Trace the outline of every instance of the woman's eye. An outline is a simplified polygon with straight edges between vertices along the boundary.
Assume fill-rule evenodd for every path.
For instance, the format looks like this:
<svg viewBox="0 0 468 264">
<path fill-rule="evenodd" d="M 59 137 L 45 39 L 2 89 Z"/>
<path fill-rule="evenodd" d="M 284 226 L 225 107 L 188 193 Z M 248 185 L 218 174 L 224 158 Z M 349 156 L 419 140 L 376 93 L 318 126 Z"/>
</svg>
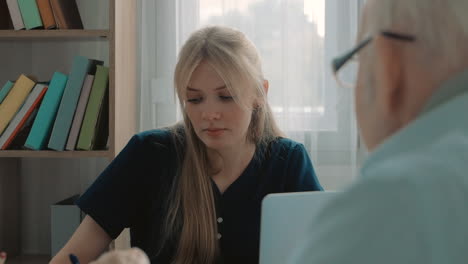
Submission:
<svg viewBox="0 0 468 264">
<path fill-rule="evenodd" d="M 201 102 L 202 101 L 202 97 L 197 97 L 199 98 L 191 98 L 186 100 L 190 103 L 197 104 Z"/>
<path fill-rule="evenodd" d="M 219 96 L 219 98 L 223 101 L 229 101 L 233 100 L 233 97 L 231 96 Z"/>
</svg>

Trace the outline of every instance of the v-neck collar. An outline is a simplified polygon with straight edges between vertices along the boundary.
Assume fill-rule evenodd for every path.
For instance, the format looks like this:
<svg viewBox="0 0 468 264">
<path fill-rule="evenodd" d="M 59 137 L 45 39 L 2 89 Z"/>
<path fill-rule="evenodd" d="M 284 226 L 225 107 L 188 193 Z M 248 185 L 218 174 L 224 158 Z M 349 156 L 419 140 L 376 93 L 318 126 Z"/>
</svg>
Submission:
<svg viewBox="0 0 468 264">
<path fill-rule="evenodd" d="M 229 185 L 224 192 L 222 194 L 218 186 L 214 180 L 210 177 L 210 180 L 212 184 L 214 191 L 217 196 L 222 198 L 228 196 L 230 192 L 235 192 L 236 186 L 241 185 L 246 181 L 253 180 L 255 179 L 249 179 L 248 175 L 252 175 L 254 174 L 250 172 L 256 169 L 257 168 L 260 161 L 261 151 L 260 152 L 260 148 L 257 144 L 254 154 L 251 159 L 247 166 L 238 178 Z"/>
</svg>

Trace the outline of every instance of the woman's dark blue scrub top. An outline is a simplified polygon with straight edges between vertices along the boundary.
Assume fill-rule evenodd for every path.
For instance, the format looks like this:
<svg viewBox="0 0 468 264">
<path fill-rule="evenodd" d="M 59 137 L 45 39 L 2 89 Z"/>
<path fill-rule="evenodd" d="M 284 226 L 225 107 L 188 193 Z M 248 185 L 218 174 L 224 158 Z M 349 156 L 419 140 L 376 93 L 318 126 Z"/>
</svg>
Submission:
<svg viewBox="0 0 468 264">
<path fill-rule="evenodd" d="M 184 153 L 184 144 L 174 138 L 172 130 L 161 129 L 148 131 L 136 134 L 119 154 L 80 198 L 77 203 L 81 210 L 90 216 L 114 239 L 119 235 L 124 228 L 131 228 L 131 245 L 143 249 L 150 258 L 152 263 L 170 263 L 176 251 L 176 239 L 161 246 L 161 242 L 170 189 L 173 183 Z M 242 174 L 221 194 L 212 180 L 213 193 L 215 198 L 220 252 L 219 263 L 258 263 L 260 230 L 261 201 L 269 193 L 312 191 L 322 190 L 313 168 L 311 161 L 303 145 L 286 138 L 280 138 L 270 143 L 268 147 L 257 147 L 254 156 Z"/>
</svg>

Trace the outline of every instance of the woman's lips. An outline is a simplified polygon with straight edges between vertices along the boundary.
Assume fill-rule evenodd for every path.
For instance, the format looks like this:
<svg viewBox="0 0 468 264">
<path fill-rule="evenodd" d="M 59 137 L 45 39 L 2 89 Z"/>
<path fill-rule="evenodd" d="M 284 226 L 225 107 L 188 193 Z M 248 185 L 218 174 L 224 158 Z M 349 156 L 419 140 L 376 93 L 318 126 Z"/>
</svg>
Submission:
<svg viewBox="0 0 468 264">
<path fill-rule="evenodd" d="M 210 129 L 206 129 L 205 132 L 210 136 L 218 136 L 222 135 L 225 131 L 225 129 L 211 128 Z"/>
</svg>

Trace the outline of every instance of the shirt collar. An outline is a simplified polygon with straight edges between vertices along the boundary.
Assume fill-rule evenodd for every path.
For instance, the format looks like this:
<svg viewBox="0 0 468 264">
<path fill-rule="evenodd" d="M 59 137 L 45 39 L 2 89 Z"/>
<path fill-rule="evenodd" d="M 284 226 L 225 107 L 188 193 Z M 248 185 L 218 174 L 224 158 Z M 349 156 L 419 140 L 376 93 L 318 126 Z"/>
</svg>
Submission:
<svg viewBox="0 0 468 264">
<path fill-rule="evenodd" d="M 386 140 L 371 153 L 363 165 L 361 172 L 363 174 L 374 165 L 389 158 L 399 154 L 418 150 L 431 142 L 436 138 L 447 133 L 447 131 L 460 129 L 468 134 L 468 123 L 466 120 L 466 114 L 468 111 L 468 68 L 466 70 L 456 75 L 444 83 L 431 98 L 418 118 Z"/>
<path fill-rule="evenodd" d="M 442 84 L 441 88 L 437 90 L 423 109 L 422 114 L 424 114 L 436 108 L 441 104 L 461 94 L 468 92 L 468 68 L 466 70 L 456 75 L 452 78 L 446 81 Z"/>
</svg>

